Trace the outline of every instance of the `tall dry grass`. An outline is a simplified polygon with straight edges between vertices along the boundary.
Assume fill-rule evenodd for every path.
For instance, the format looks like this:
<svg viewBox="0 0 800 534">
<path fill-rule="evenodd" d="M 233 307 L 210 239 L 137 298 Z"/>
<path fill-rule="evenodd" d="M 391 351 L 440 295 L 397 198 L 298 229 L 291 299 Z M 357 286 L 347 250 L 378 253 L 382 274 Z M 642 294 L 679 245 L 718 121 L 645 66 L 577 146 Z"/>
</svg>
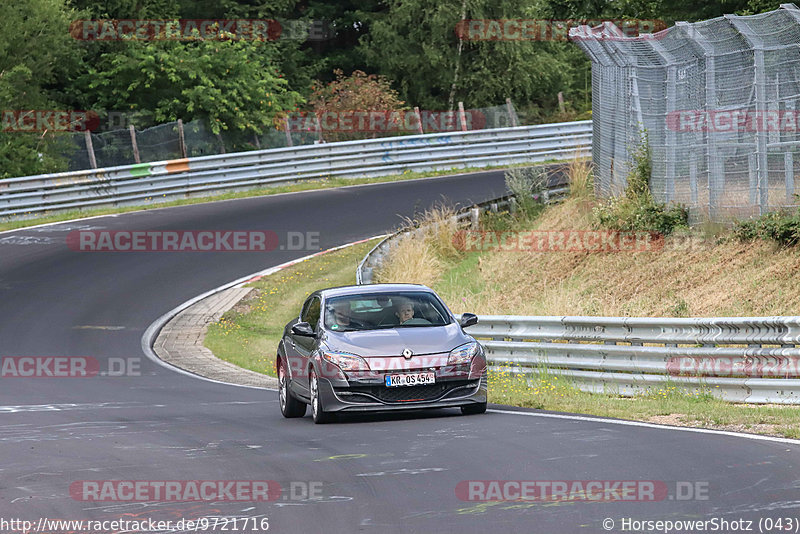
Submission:
<svg viewBox="0 0 800 534">
<path fill-rule="evenodd" d="M 580 199 L 591 199 L 594 195 L 594 185 L 592 164 L 590 158 L 581 157 L 576 153 L 570 162 L 567 170 L 570 189 L 570 197 Z"/>
<path fill-rule="evenodd" d="M 469 311 L 486 314 L 628 316 L 760 316 L 800 314 L 800 247 L 782 248 L 764 241 L 745 243 L 676 235 L 667 237 L 664 248 L 647 252 L 494 251 L 482 253 L 469 268 L 457 269 L 434 287 L 455 312 Z M 580 202 L 571 199 L 547 209 L 533 227 L 538 230 L 590 229 L 591 217 L 583 210 Z"/>
<path fill-rule="evenodd" d="M 455 245 L 454 236 L 458 229 L 454 210 L 444 205 L 439 205 L 427 211 L 421 217 L 407 220 L 405 226 L 409 231 L 397 240 L 395 245 L 389 252 L 381 267 L 375 274 L 376 281 L 383 283 L 416 283 L 432 286 L 440 278 L 448 262 L 459 258 L 462 253 Z"/>
</svg>

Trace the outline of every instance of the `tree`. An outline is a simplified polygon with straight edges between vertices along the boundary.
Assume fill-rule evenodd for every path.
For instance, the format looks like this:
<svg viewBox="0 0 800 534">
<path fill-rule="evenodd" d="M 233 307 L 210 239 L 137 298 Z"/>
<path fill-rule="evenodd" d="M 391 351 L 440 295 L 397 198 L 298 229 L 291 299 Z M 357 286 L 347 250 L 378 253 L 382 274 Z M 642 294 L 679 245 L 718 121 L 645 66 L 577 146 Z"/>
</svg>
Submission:
<svg viewBox="0 0 800 534">
<path fill-rule="evenodd" d="M 337 79 L 327 84 L 315 83 L 309 101 L 317 117 L 321 117 L 325 140 L 334 141 L 363 138 L 366 132 L 370 132 L 372 137 L 387 135 L 402 130 L 406 124 L 402 115 L 392 113 L 404 110 L 404 102 L 400 100 L 397 91 L 391 88 L 389 81 L 384 76 L 368 75 L 358 70 L 346 77 L 342 70 L 338 69 L 333 72 Z"/>
<path fill-rule="evenodd" d="M 23 3 L 10 3 L 4 6 L 3 15 L 0 19 L 0 108 L 7 111 L 16 110 L 49 110 L 66 108 L 62 98 L 64 85 L 77 69 L 81 60 L 81 49 L 65 30 L 80 13 L 65 6 L 64 0 L 29 0 Z M 63 144 L 52 144 L 53 132 L 26 133 L 17 131 L 0 132 L 0 178 L 52 171 L 60 167 Z"/>
<path fill-rule="evenodd" d="M 293 108 L 302 100 L 299 94 L 288 89 L 288 84 L 277 68 L 271 43 L 225 40 L 186 42 L 165 41 L 129 42 L 125 53 L 105 54 L 100 58 L 99 64 L 82 77 L 81 83 L 89 90 L 93 105 L 101 109 L 123 109 L 142 114 L 155 123 L 184 119 L 204 118 L 214 133 L 228 130 L 245 132 L 260 133 L 271 124 L 275 113 Z"/>
<path fill-rule="evenodd" d="M 484 41 L 460 39 L 456 29 L 462 19 L 489 19 L 524 18 L 527 4 L 520 0 L 447 0 L 434 3 L 417 0 L 390 0 L 387 14 L 372 23 L 370 35 L 362 39 L 363 50 L 371 67 L 397 82 L 402 97 L 413 104 L 430 109 L 449 109 L 454 101 L 464 101 L 468 107 L 480 107 L 501 104 L 509 97 L 516 102 L 552 105 L 558 92 L 568 89 L 575 74 L 568 49 L 569 43 L 547 43 L 528 41 Z"/>
</svg>

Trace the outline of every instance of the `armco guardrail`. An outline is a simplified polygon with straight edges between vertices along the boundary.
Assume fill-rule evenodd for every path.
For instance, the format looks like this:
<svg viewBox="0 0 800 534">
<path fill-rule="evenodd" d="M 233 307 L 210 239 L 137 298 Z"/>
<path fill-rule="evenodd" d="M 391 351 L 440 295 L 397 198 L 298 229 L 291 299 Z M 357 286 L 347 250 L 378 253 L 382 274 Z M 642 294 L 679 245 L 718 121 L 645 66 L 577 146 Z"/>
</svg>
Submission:
<svg viewBox="0 0 800 534">
<path fill-rule="evenodd" d="M 560 317 L 480 316 L 478 324 L 467 329 L 485 346 L 490 364 L 496 369 L 504 368 L 516 373 L 531 373 L 546 367 L 548 372 L 566 377 L 580 389 L 595 392 L 610 392 L 630 396 L 652 388 L 664 387 L 668 384 L 695 391 L 705 391 L 727 400 L 754 403 L 800 404 L 800 317 L 700 318 Z"/>
<path fill-rule="evenodd" d="M 568 379 L 570 383 L 585 391 L 633 396 L 651 390 L 674 386 L 692 392 L 706 392 L 729 401 L 751 403 L 800 404 L 800 317 L 649 318 L 569 316 L 479 316 L 479 323 L 466 329 L 484 345 L 491 369 L 523 374 L 546 372 Z M 369 252 L 358 266 L 356 276 L 358 285 L 372 283 L 373 274 L 402 234 L 420 229 L 405 229 L 384 239 Z M 480 209 L 499 209 L 509 198 L 493 200 L 460 212 L 455 216 L 461 224 L 476 224 Z M 554 180 L 548 186 L 549 196 L 559 196 L 568 190 L 562 180 Z"/>
<path fill-rule="evenodd" d="M 49 212 L 107 206 L 139 205 L 212 194 L 223 191 L 242 190 L 312 179 L 331 177 L 355 178 L 397 174 L 407 171 L 426 171 L 513 164 L 572 158 L 575 154 L 588 155 L 591 148 L 591 121 L 575 122 L 440 134 L 432 134 L 341 142 L 184 159 L 100 169 L 50 174 L 0 180 L 0 219 L 42 215 Z"/>
<path fill-rule="evenodd" d="M 356 270 L 356 283 L 360 285 L 373 283 L 374 271 L 378 269 L 383 261 L 397 243 L 400 237 L 407 232 L 417 232 L 422 230 L 418 228 L 403 228 L 385 238 L 369 251 L 359 264 Z M 480 212 L 493 211 L 504 209 L 514 209 L 514 199 L 510 195 L 490 200 L 459 211 L 453 217 L 459 226 L 468 226 L 477 227 Z M 559 198 L 568 193 L 569 188 L 566 176 L 564 175 L 567 165 L 561 164 L 542 166 L 548 176 L 548 186 L 543 192 L 542 196 L 545 203 Z"/>
</svg>

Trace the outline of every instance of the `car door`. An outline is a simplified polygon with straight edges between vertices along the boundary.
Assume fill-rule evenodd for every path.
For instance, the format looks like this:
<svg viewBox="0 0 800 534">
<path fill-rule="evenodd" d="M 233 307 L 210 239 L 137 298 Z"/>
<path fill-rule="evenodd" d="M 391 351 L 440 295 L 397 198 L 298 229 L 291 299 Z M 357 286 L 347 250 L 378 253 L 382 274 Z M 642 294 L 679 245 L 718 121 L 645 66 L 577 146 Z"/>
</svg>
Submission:
<svg viewBox="0 0 800 534">
<path fill-rule="evenodd" d="M 290 333 L 290 346 L 295 359 L 293 371 L 299 374 L 299 376 L 294 376 L 293 385 L 296 392 L 306 397 L 309 395 L 309 391 L 308 372 L 311 355 L 316 348 L 317 338 L 296 335 Z M 317 334 L 319 331 L 319 323 L 321 306 L 320 297 L 313 294 L 306 302 L 303 307 L 301 312 L 300 321 L 308 323 Z"/>
</svg>

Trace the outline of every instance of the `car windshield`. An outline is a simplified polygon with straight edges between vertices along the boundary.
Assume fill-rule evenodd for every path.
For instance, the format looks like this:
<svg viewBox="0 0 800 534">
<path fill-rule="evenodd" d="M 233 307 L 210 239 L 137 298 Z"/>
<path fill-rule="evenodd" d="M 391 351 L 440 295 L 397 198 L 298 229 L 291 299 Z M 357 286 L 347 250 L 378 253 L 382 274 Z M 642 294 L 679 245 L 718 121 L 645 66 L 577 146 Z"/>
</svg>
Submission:
<svg viewBox="0 0 800 534">
<path fill-rule="evenodd" d="M 326 298 L 324 319 L 326 328 L 333 331 L 348 331 L 414 327 L 427 327 L 444 326 L 451 322 L 448 312 L 436 296 L 426 292 L 408 292 L 363 294 Z"/>
</svg>

